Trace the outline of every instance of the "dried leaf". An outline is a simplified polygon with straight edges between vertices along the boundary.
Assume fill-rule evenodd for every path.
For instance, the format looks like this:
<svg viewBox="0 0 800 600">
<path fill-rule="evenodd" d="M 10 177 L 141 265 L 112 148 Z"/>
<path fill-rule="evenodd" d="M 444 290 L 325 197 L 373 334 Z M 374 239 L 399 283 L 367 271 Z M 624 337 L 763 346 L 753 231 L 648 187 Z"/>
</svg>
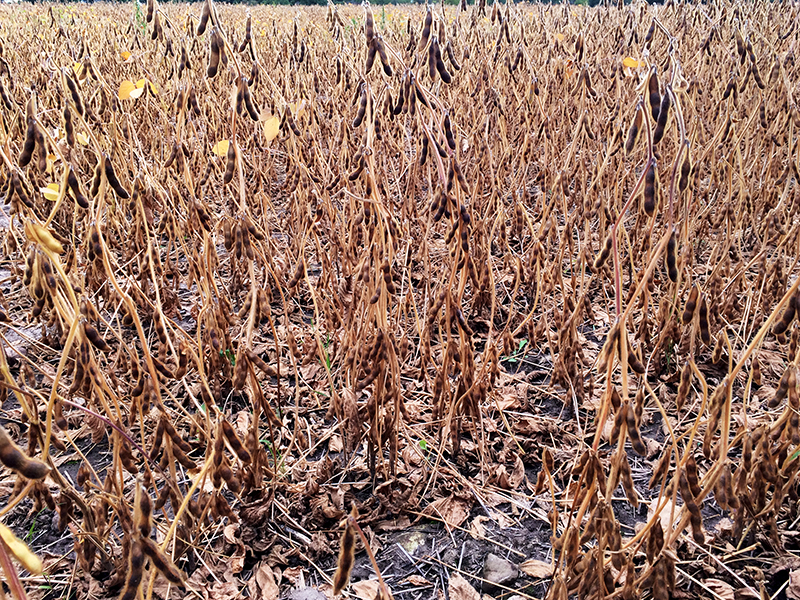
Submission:
<svg viewBox="0 0 800 600">
<path fill-rule="evenodd" d="M 450 527 L 459 527 L 464 523 L 468 516 L 472 503 L 462 498 L 458 498 L 452 494 L 450 496 L 436 500 L 427 506 L 422 512 L 422 514 L 443 521 Z"/>
<path fill-rule="evenodd" d="M 226 156 L 229 147 L 230 141 L 228 140 L 221 140 L 215 144 L 212 148 L 212 152 L 216 155 L 222 157 Z"/>
<path fill-rule="evenodd" d="M 133 92 L 137 89 L 135 84 L 132 81 L 126 80 L 120 84 L 118 92 L 118 96 L 120 100 L 126 100 L 130 98 Z"/>
<path fill-rule="evenodd" d="M 379 581 L 376 579 L 370 579 L 351 583 L 356 596 L 362 600 L 375 600 L 379 586 Z"/>
<path fill-rule="evenodd" d="M 732 586 L 726 582 L 718 579 L 710 578 L 704 581 L 704 584 L 719 598 L 723 600 L 735 600 L 734 590 Z"/>
<path fill-rule="evenodd" d="M 479 515 L 473 519 L 470 525 L 470 535 L 475 539 L 481 539 L 485 537 L 485 529 L 483 523 L 492 519 L 484 515 Z"/>
<path fill-rule="evenodd" d="M 517 455 L 515 460 L 515 464 L 513 470 L 508 479 L 510 487 L 513 490 L 517 489 L 524 479 L 525 475 L 525 471 L 524 464 L 521 458 Z"/>
<path fill-rule="evenodd" d="M 400 583 L 410 585 L 417 587 L 426 586 L 432 585 L 432 583 L 424 577 L 420 575 L 416 574 L 411 574 L 401 581 Z"/>
<path fill-rule="evenodd" d="M 279 132 L 280 120 L 278 117 L 273 115 L 264 120 L 263 129 L 265 138 L 267 142 L 271 142 L 272 140 L 276 138 Z"/>
<path fill-rule="evenodd" d="M 543 579 L 551 577 L 554 573 L 554 566 L 549 562 L 532 559 L 528 559 L 519 565 L 519 569 L 524 573 L 532 578 Z"/>
<path fill-rule="evenodd" d="M 272 569 L 266 562 L 262 562 L 254 573 L 254 578 L 261 594 L 257 597 L 263 600 L 276 600 L 279 595 L 279 587 L 275 579 L 274 573 Z"/>
<path fill-rule="evenodd" d="M 450 577 L 448 588 L 449 596 L 450 600 L 480 600 L 480 595 L 475 588 L 458 573 L 453 573 Z"/>
<path fill-rule="evenodd" d="M 793 600 L 800 600 L 800 570 L 791 570 L 789 578 L 789 584 L 786 591 L 786 595 L 788 599 Z"/>
<path fill-rule="evenodd" d="M 50 201 L 54 202 L 58 200 L 60 190 L 60 186 L 54 183 L 50 183 L 46 187 L 40 188 L 40 190 L 45 198 Z"/>
</svg>

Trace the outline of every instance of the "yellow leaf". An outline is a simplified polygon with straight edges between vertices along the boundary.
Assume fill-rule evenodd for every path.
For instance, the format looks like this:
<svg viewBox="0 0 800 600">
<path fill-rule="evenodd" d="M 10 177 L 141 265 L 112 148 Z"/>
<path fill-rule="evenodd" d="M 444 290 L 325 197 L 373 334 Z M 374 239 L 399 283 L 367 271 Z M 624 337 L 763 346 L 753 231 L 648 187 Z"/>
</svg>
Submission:
<svg viewBox="0 0 800 600">
<path fill-rule="evenodd" d="M 300 121 L 305 112 L 306 108 L 306 103 L 305 99 L 296 103 L 289 104 L 296 121 Z"/>
<path fill-rule="evenodd" d="M 279 132 L 280 120 L 278 117 L 273 115 L 266 119 L 263 126 L 265 139 L 269 142 L 276 138 Z"/>
<path fill-rule="evenodd" d="M 43 565 L 41 559 L 32 552 L 25 543 L 18 539 L 10 529 L 4 525 L 0 523 L 0 538 L 9 551 L 24 568 L 33 574 L 37 575 L 42 573 L 43 569 Z"/>
<path fill-rule="evenodd" d="M 559 42 L 563 42 L 565 38 L 565 37 L 563 34 L 559 33 L 557 35 L 556 33 L 556 38 Z"/>
<path fill-rule="evenodd" d="M 127 51 L 123 51 L 121 54 L 122 59 L 126 61 L 132 56 L 131 52 Z"/>
<path fill-rule="evenodd" d="M 119 100 L 125 100 L 131 97 L 131 93 L 136 89 L 136 85 L 132 82 L 128 80 L 124 80 L 120 85 L 118 93 Z"/>
<path fill-rule="evenodd" d="M 640 62 L 636 60 L 631 57 L 626 57 L 623 61 L 623 65 L 626 67 L 632 68 L 636 68 L 640 66 Z"/>
<path fill-rule="evenodd" d="M 61 243 L 52 235 L 48 229 L 41 225 L 28 221 L 25 225 L 25 232 L 27 236 L 31 241 L 40 243 L 43 246 L 52 252 L 63 255 L 64 249 Z"/>
<path fill-rule="evenodd" d="M 136 82 L 136 88 L 144 88 L 146 81 L 146 79 L 142 78 Z"/>
<path fill-rule="evenodd" d="M 87 135 L 83 133 L 79 132 L 76 134 L 76 138 L 79 143 L 84 146 L 88 146 L 89 144 L 89 139 Z"/>
<path fill-rule="evenodd" d="M 55 202 L 59 196 L 60 188 L 58 184 L 52 183 L 40 189 L 46 199 Z"/>
<path fill-rule="evenodd" d="M 222 140 L 215 144 L 212 149 L 212 152 L 218 156 L 226 156 L 230 144 L 229 140 Z"/>
<path fill-rule="evenodd" d="M 75 62 L 73 66 L 73 70 L 76 76 L 80 77 L 81 72 L 83 65 L 79 62 Z"/>
<path fill-rule="evenodd" d="M 158 91 L 154 84 L 152 82 L 148 82 L 149 84 L 150 90 L 153 95 L 158 95 Z"/>
</svg>

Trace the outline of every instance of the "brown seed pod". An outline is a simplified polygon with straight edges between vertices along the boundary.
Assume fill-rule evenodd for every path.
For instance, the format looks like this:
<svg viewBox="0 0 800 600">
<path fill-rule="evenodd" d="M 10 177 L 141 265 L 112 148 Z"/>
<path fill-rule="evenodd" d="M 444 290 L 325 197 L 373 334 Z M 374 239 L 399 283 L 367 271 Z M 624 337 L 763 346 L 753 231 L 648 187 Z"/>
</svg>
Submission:
<svg viewBox="0 0 800 600">
<path fill-rule="evenodd" d="M 782 335 L 788 328 L 790 326 L 796 315 L 798 300 L 798 295 L 797 293 L 790 297 L 789 299 L 779 321 L 776 321 L 772 329 L 773 335 Z"/>
<path fill-rule="evenodd" d="M 667 244 L 666 252 L 666 256 L 665 258 L 669 277 L 672 282 L 676 283 L 678 279 L 677 258 L 677 238 L 675 229 L 673 229 Z"/>
<path fill-rule="evenodd" d="M 609 367 L 613 357 L 618 356 L 618 349 L 620 338 L 620 323 L 615 323 L 610 329 L 605 342 L 598 357 L 598 365 L 597 369 L 599 373 L 605 372 Z"/>
<path fill-rule="evenodd" d="M 627 357 L 630 368 L 639 375 L 643 375 L 646 371 L 646 367 L 635 353 L 629 337 L 628 338 L 627 332 L 623 330 L 622 335 L 624 335 L 627 346 Z"/>
<path fill-rule="evenodd" d="M 248 464 L 251 462 L 252 458 L 249 452 L 245 447 L 233 428 L 227 420 L 223 419 L 221 422 L 224 435 L 231 447 L 242 462 Z"/>
<path fill-rule="evenodd" d="M 99 350 L 103 352 L 110 352 L 112 349 L 104 339 L 100 335 L 96 329 L 87 321 L 83 321 L 83 329 L 87 339 Z"/>
<path fill-rule="evenodd" d="M 142 537 L 149 537 L 152 530 L 152 501 L 149 495 L 143 485 L 141 476 L 137 478 L 134 503 L 134 525 Z"/>
<path fill-rule="evenodd" d="M 127 575 L 124 587 L 118 600 L 135 600 L 138 594 L 141 583 L 144 565 L 144 554 L 141 540 L 137 539 L 131 545 L 128 554 L 128 564 Z"/>
<path fill-rule="evenodd" d="M 45 478 L 51 470 L 47 464 L 31 458 L 20 449 L 13 441 L 4 427 L 0 424 L 0 463 L 9 468 L 16 471 L 28 479 L 37 480 Z"/>
<path fill-rule="evenodd" d="M 714 347 L 712 353 L 712 363 L 717 364 L 721 360 L 723 351 L 725 347 L 724 340 L 728 337 L 723 329 L 718 336 Z"/>
<path fill-rule="evenodd" d="M 102 175 L 104 171 L 104 162 L 105 160 L 104 155 L 101 155 L 100 159 L 95 167 L 92 181 L 90 187 L 90 197 L 95 198 L 99 191 L 100 185 L 102 181 Z"/>
<path fill-rule="evenodd" d="M 702 529 L 702 518 L 700 510 L 692 494 L 687 478 L 686 470 L 679 476 L 679 485 L 682 497 L 685 505 L 690 514 L 690 521 L 695 542 L 701 544 L 705 544 L 705 536 Z"/>
<path fill-rule="evenodd" d="M 682 369 L 681 372 L 680 382 L 676 398 L 676 406 L 678 411 L 681 411 L 690 390 L 692 371 L 690 363 L 687 362 Z"/>
<path fill-rule="evenodd" d="M 609 443 L 613 445 L 617 443 L 623 426 L 626 422 L 626 414 L 627 404 L 625 410 L 619 405 L 620 401 L 619 395 L 615 387 L 612 390 L 612 400 L 615 400 L 617 405 L 615 408 L 616 412 L 612 428 L 609 435 Z"/>
<path fill-rule="evenodd" d="M 448 145 L 452 151 L 456 151 L 456 144 L 452 129 L 449 113 L 445 113 L 443 124 Z"/>
<path fill-rule="evenodd" d="M 27 126 L 23 148 L 18 160 L 18 164 L 20 168 L 25 168 L 30 163 L 36 144 L 36 124 L 34 118 L 29 118 L 27 121 Z"/>
<path fill-rule="evenodd" d="M 658 122 L 658 118 L 660 113 L 661 99 L 656 67 L 654 66 L 652 69 L 650 77 L 648 81 L 649 102 L 651 107 L 651 113 L 654 121 Z"/>
<path fill-rule="evenodd" d="M 610 255 L 612 249 L 613 237 L 612 239 L 613 231 L 607 235 L 607 236 L 604 242 L 603 248 L 596 258 L 592 266 L 592 270 L 596 273 L 600 270 Z"/>
<path fill-rule="evenodd" d="M 183 574 L 151 538 L 147 537 L 142 537 L 140 541 L 143 553 L 150 559 L 153 566 L 171 583 L 179 586 L 183 586 Z"/>
<path fill-rule="evenodd" d="M 202 36 L 206 29 L 211 13 L 209 0 L 204 0 L 203 7 L 200 20 L 197 27 L 196 36 Z"/>
<path fill-rule="evenodd" d="M 711 338 L 709 329 L 708 312 L 708 308 L 705 295 L 703 295 L 700 300 L 698 314 L 699 316 L 698 321 L 702 342 L 707 346 L 709 346 L 711 342 Z"/>
<path fill-rule="evenodd" d="M 626 413 L 627 431 L 634 451 L 641 456 L 647 456 L 647 450 L 639 432 L 636 416 L 634 411 L 628 403 Z"/>
<path fill-rule="evenodd" d="M 430 4 L 428 5 L 424 21 L 423 28 L 419 44 L 417 47 L 418 51 L 423 50 L 428 44 L 430 36 L 433 19 L 432 13 Z"/>
<path fill-rule="evenodd" d="M 697 306 L 697 302 L 699 295 L 699 286 L 695 283 L 692 288 L 685 304 L 684 310 L 681 317 L 681 322 L 685 325 L 689 324 L 692 320 Z"/>
<path fill-rule="evenodd" d="M 63 71 L 64 78 L 63 80 L 66 86 L 76 110 L 80 116 L 87 116 L 84 104 L 77 87 L 75 83 L 67 72 Z"/>
<path fill-rule="evenodd" d="M 750 68 L 755 82 L 759 89 L 764 90 L 766 87 L 766 85 L 761 77 L 760 73 L 757 66 L 756 62 L 753 61 Z"/>
<path fill-rule="evenodd" d="M 120 199 L 125 200 L 130 199 L 130 194 L 124 188 L 118 180 L 111 161 L 107 154 L 104 161 L 105 165 L 104 167 L 106 178 L 109 184 Z"/>
<path fill-rule="evenodd" d="M 207 69 L 207 78 L 212 79 L 217 75 L 221 58 L 221 50 L 216 29 L 211 32 L 209 61 Z"/>
<path fill-rule="evenodd" d="M 655 559 L 655 557 L 659 555 L 664 545 L 664 534 L 660 519 L 656 519 L 653 525 L 650 529 L 648 536 L 646 551 L 646 555 L 648 563 L 652 564 Z"/>
<path fill-rule="evenodd" d="M 638 508 L 638 497 L 634 485 L 627 455 L 623 454 L 620 463 L 620 479 L 627 498 L 630 503 L 635 509 Z"/>
<path fill-rule="evenodd" d="M 632 151 L 638 138 L 642 125 L 643 118 L 642 116 L 643 112 L 641 108 L 637 107 L 635 115 L 630 127 L 625 145 L 625 149 L 626 155 L 629 155 Z"/>
<path fill-rule="evenodd" d="M 656 206 L 658 190 L 658 184 L 656 174 L 656 162 L 653 158 L 649 164 L 646 171 L 644 183 L 644 207 L 645 213 L 649 216 L 653 216 Z"/>
<path fill-rule="evenodd" d="M 229 143 L 226 155 L 226 167 L 223 178 L 223 184 L 228 185 L 232 180 L 236 164 L 237 156 L 236 145 L 234 141 L 229 142 Z"/>
<path fill-rule="evenodd" d="M 78 205 L 85 210 L 89 208 L 89 203 L 81 191 L 79 182 L 71 165 L 70 165 L 68 173 L 68 185 Z"/>
<path fill-rule="evenodd" d="M 689 144 L 687 140 L 685 147 L 684 159 L 681 165 L 679 179 L 679 191 L 683 192 L 687 189 L 689 182 L 689 178 L 692 168 Z"/>
<path fill-rule="evenodd" d="M 787 395 L 790 388 L 796 386 L 796 371 L 794 365 L 790 364 L 784 372 L 774 395 L 768 402 L 768 406 L 771 408 L 777 407 Z"/>
<path fill-rule="evenodd" d="M 757 387 L 760 387 L 762 383 L 762 373 L 759 360 L 755 356 L 751 362 L 752 384 Z"/>
<path fill-rule="evenodd" d="M 368 42 L 367 55 L 365 66 L 365 74 L 369 74 L 374 64 L 375 59 L 377 55 L 378 45 L 377 39 L 373 38 Z"/>
<path fill-rule="evenodd" d="M 444 83 L 447 84 L 451 84 L 452 78 L 445 65 L 442 59 L 438 38 L 435 35 L 432 40 L 431 47 L 433 54 L 433 59 L 436 70 Z"/>
<path fill-rule="evenodd" d="M 685 465 L 685 474 L 692 496 L 696 499 L 701 495 L 702 491 L 699 484 L 699 478 L 696 461 L 693 454 L 688 455 Z"/>
<path fill-rule="evenodd" d="M 653 132 L 653 143 L 654 145 L 659 143 L 663 137 L 667 124 L 671 99 L 669 91 L 669 85 L 667 85 L 667 89 L 661 100 L 656 126 Z"/>
<path fill-rule="evenodd" d="M 445 48 L 446 57 L 447 56 L 450 63 L 457 72 L 462 69 L 455 57 L 451 41 L 449 39 Z"/>
<path fill-rule="evenodd" d="M 374 29 L 374 20 L 372 11 L 370 6 L 367 4 L 364 6 L 365 10 L 365 23 L 364 30 L 367 44 L 369 45 L 373 40 L 375 36 Z"/>
<path fill-rule="evenodd" d="M 667 450 L 659 460 L 654 470 L 648 485 L 648 489 L 653 489 L 658 483 L 662 481 L 669 470 L 671 463 L 671 451 Z"/>
<path fill-rule="evenodd" d="M 197 464 L 185 454 L 181 447 L 177 445 L 173 445 L 172 450 L 175 460 L 179 462 L 182 466 L 188 470 L 194 470 L 197 468 Z"/>
<path fill-rule="evenodd" d="M 360 127 L 360 126 L 364 119 L 366 112 L 368 96 L 366 85 L 362 85 L 362 90 L 361 88 L 359 107 L 355 118 L 352 124 L 353 129 Z"/>
<path fill-rule="evenodd" d="M 352 516 L 347 520 L 347 524 L 341 538 L 339 557 L 337 563 L 337 567 L 333 581 L 333 596 L 339 595 L 349 582 L 350 574 L 354 564 L 355 552 L 355 539 L 356 531 L 349 521 Z"/>
</svg>

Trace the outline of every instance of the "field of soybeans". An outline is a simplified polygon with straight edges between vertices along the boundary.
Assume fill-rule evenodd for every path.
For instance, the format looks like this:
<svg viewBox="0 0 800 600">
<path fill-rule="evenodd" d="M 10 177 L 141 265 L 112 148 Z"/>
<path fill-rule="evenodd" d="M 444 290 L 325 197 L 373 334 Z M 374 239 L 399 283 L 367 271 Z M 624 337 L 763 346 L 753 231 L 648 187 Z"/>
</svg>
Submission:
<svg viewBox="0 0 800 600">
<path fill-rule="evenodd" d="M 580 5 L 515 3 L 289 6 L 157 3 L 0 5 L 0 599 L 325 600 L 635 599 L 800 600 L 800 394 L 800 204 L 797 3 L 755 0 Z"/>
</svg>

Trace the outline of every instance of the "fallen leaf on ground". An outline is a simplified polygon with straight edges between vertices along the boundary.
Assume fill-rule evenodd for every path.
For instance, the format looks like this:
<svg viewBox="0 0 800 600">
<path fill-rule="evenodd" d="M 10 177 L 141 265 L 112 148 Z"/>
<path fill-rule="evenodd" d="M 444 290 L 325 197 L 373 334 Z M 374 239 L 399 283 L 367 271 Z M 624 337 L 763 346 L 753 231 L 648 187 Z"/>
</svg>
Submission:
<svg viewBox="0 0 800 600">
<path fill-rule="evenodd" d="M 260 591 L 260 596 L 256 596 L 264 600 L 277 600 L 279 593 L 279 587 L 272 568 L 264 561 L 255 572 L 254 578 Z"/>
<path fill-rule="evenodd" d="M 477 515 L 472 521 L 470 525 L 470 535 L 475 539 L 481 539 L 485 537 L 485 529 L 482 522 L 490 521 L 489 517 L 482 515 Z"/>
<path fill-rule="evenodd" d="M 554 572 L 554 568 L 551 563 L 534 559 L 528 559 L 519 565 L 520 570 L 527 575 L 534 578 L 543 579 L 551 577 Z"/>
<path fill-rule="evenodd" d="M 710 578 L 704 581 L 704 584 L 716 594 L 720 598 L 724 600 L 735 600 L 734 588 L 726 582 L 718 579 Z"/>
<path fill-rule="evenodd" d="M 450 577 L 448 588 L 449 596 L 450 600 L 480 600 L 480 595 L 475 588 L 458 573 L 453 573 Z"/>
<path fill-rule="evenodd" d="M 431 517 L 435 519 L 442 520 L 450 527 L 458 527 L 462 525 L 467 518 L 472 504 L 463 498 L 458 498 L 451 494 L 450 496 L 436 500 L 427 506 L 422 512 L 423 515 Z"/>
<path fill-rule="evenodd" d="M 422 586 L 433 585 L 425 577 L 416 574 L 411 574 L 400 582 L 410 585 L 417 586 Z"/>
<path fill-rule="evenodd" d="M 376 579 L 371 579 L 369 580 L 364 580 L 352 583 L 352 587 L 357 597 L 363 600 L 375 600 L 379 586 L 379 581 Z"/>
<path fill-rule="evenodd" d="M 789 583 L 786 592 L 786 596 L 791 600 L 800 600 L 800 570 L 793 570 L 790 572 Z"/>
</svg>

